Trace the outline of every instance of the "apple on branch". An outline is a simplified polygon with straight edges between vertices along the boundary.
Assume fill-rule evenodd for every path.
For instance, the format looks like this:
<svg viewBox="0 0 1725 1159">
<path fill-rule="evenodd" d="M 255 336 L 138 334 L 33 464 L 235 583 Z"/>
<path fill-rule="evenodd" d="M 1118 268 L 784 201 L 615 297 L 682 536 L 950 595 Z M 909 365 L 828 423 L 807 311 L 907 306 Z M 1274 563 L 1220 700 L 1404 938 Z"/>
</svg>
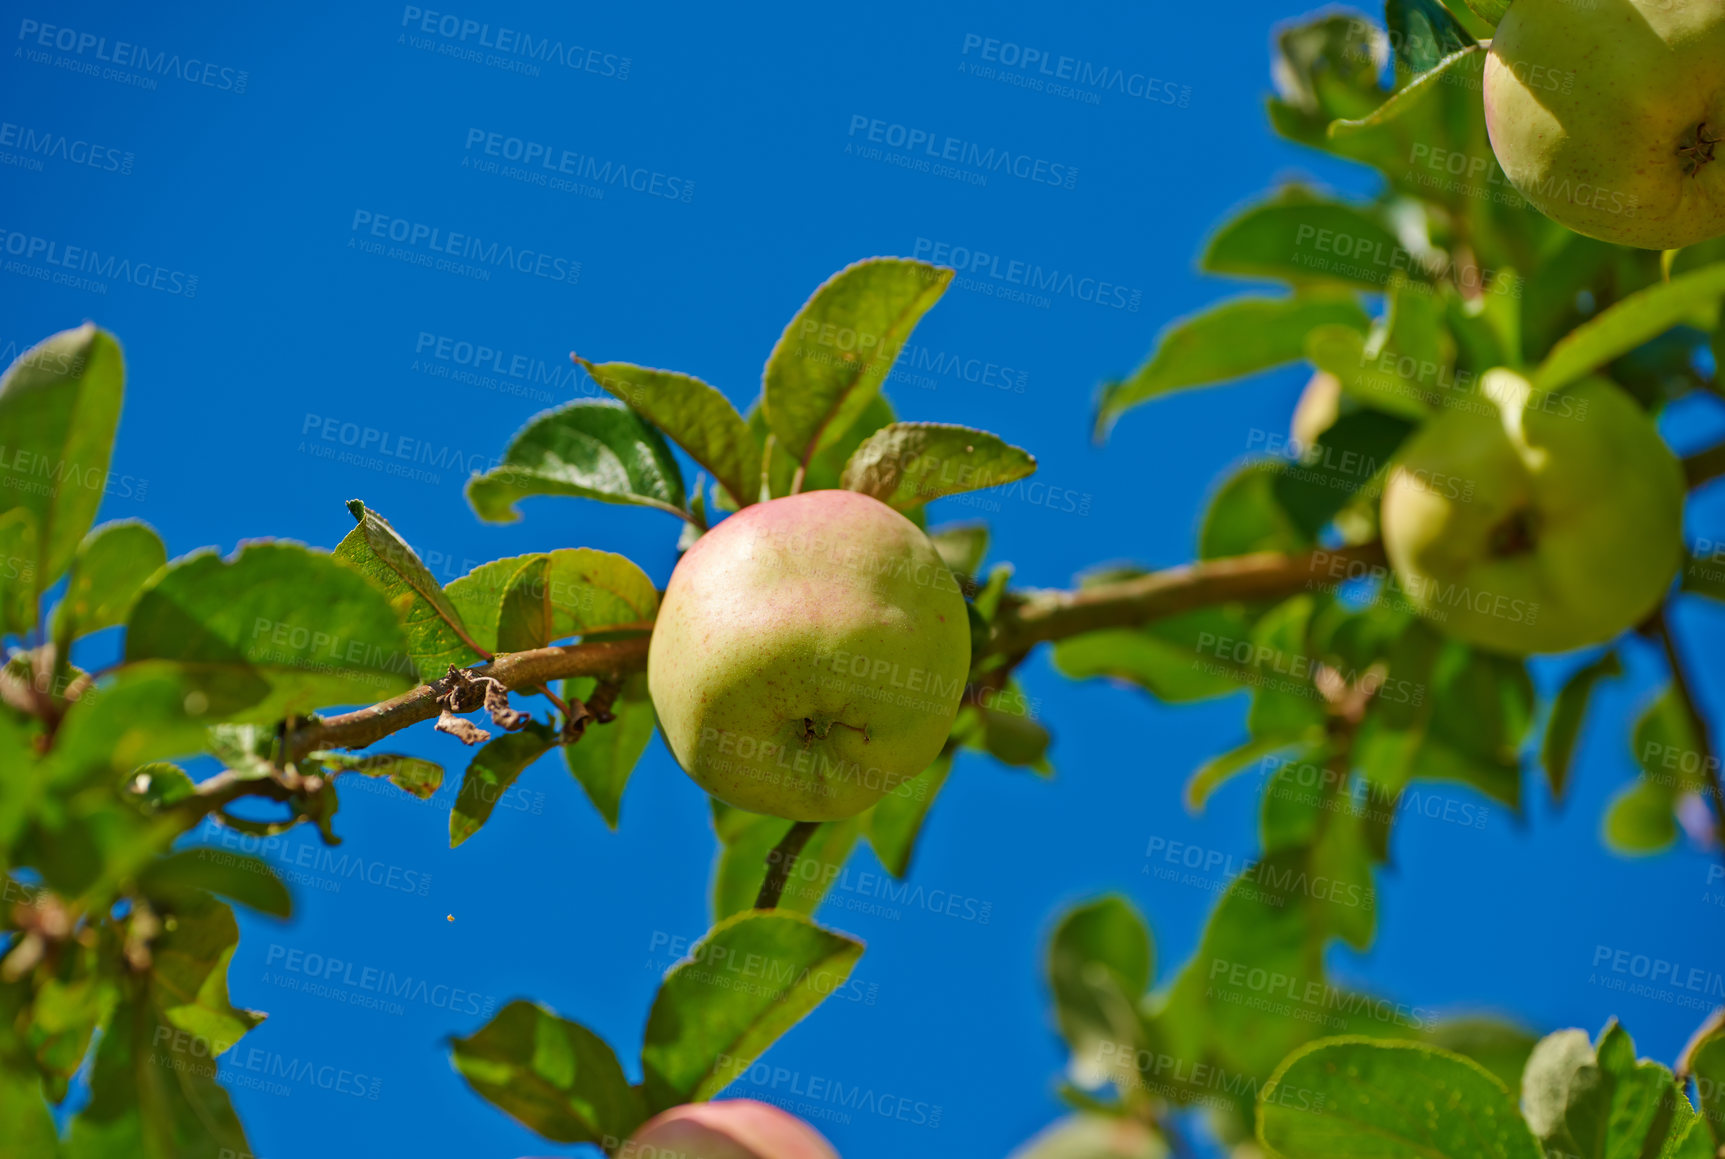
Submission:
<svg viewBox="0 0 1725 1159">
<path fill-rule="evenodd" d="M 746 507 L 697 540 L 672 574 L 653 632 L 648 659 L 649 688 L 665 739 L 681 766 L 711 795 L 745 810 L 804 822 L 851 817 L 919 775 L 940 752 L 956 718 L 969 668 L 970 628 L 961 589 L 926 535 L 908 518 L 872 497 L 845 490 L 821 490 Z"/>
<path fill-rule="evenodd" d="M 1400 585 L 1414 604 L 1450 635 L 1485 649 L 1515 655 L 1564 651 L 1604 642 L 1643 620 L 1659 604 L 1679 565 L 1684 487 L 1683 471 L 1647 414 L 1622 390 L 1604 379 L 1589 379 L 1558 392 L 1538 390 L 1512 371 L 1497 368 L 1482 377 L 1479 405 L 1448 410 L 1427 422 L 1398 454 L 1382 499 L 1384 547 Z"/>
</svg>

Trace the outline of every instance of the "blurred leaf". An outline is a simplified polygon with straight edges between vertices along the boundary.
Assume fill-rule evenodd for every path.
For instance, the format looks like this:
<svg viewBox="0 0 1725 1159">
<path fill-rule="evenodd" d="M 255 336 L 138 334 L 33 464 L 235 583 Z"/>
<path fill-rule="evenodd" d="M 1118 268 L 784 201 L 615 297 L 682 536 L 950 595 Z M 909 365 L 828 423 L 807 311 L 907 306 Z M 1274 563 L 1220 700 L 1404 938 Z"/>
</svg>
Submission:
<svg viewBox="0 0 1725 1159">
<path fill-rule="evenodd" d="M 977 574 L 986 555 L 989 542 L 989 529 L 986 523 L 959 523 L 946 525 L 930 530 L 929 537 L 949 569 L 956 575 L 973 577 Z"/>
<path fill-rule="evenodd" d="M 433 762 L 397 754 L 374 754 L 363 756 L 347 753 L 321 751 L 308 754 L 309 759 L 328 769 L 344 772 L 352 772 L 373 778 L 381 777 L 418 799 L 425 800 L 434 796 L 442 784 L 443 768 Z"/>
<path fill-rule="evenodd" d="M 1698 1031 L 1686 1046 L 1677 1068 L 1680 1075 L 1694 1077 L 1699 1103 L 1699 1111 L 1716 1144 L 1725 1148 L 1725 1018 L 1716 1012 Z"/>
<path fill-rule="evenodd" d="M 1541 760 L 1554 800 L 1561 800 L 1568 785 L 1574 753 L 1594 687 L 1602 680 L 1620 676 L 1623 670 L 1615 651 L 1608 651 L 1592 662 L 1577 670 L 1564 684 L 1553 704 L 1541 751 Z"/>
<path fill-rule="evenodd" d="M 1071 679 L 1107 677 L 1137 684 L 1167 703 L 1183 703 L 1228 694 L 1241 688 L 1241 676 L 1232 665 L 1213 663 L 1204 653 L 1220 639 L 1247 639 L 1251 624 L 1239 605 L 1221 605 L 1158 619 L 1136 629 L 1113 629 L 1086 633 L 1054 643 L 1053 658 L 1056 669 Z"/>
<path fill-rule="evenodd" d="M 1468 9 L 1489 25 L 1495 27 L 1501 20 L 1508 9 L 1510 0 L 1464 0 Z"/>
<path fill-rule="evenodd" d="M 483 658 L 462 617 L 419 556 L 384 517 L 357 500 L 350 500 L 347 507 L 358 523 L 335 548 L 333 557 L 360 572 L 387 597 L 400 622 L 419 677 L 427 683 L 443 678 L 449 666 L 466 667 Z"/>
<path fill-rule="evenodd" d="M 1399 355 L 1393 350 L 1380 351 L 1375 358 L 1368 349 L 1366 341 L 1358 332 L 1346 327 L 1326 326 L 1314 329 L 1306 338 L 1305 357 L 1322 371 L 1333 376 L 1349 399 L 1380 412 L 1420 420 L 1431 414 L 1427 400 L 1436 392 L 1425 390 L 1417 377 L 1412 380 L 1400 373 Z M 1408 364 L 1418 373 L 1421 368 L 1416 360 Z M 1398 293 L 1391 296 L 1398 300 L 1404 295 Z"/>
<path fill-rule="evenodd" d="M 268 683 L 269 694 L 246 710 L 248 720 L 272 723 L 290 714 L 303 715 L 325 705 L 372 703 L 418 683 L 402 631 L 387 600 L 363 578 L 326 555 L 289 543 L 253 542 L 227 561 L 212 552 L 199 552 L 168 565 L 140 595 L 127 621 L 124 657 L 127 666 L 154 660 L 174 661 L 236 683 L 260 679 Z"/>
<path fill-rule="evenodd" d="M 1396 274 L 1420 281 L 1426 276 L 1383 219 L 1372 211 L 1338 203 L 1284 195 L 1279 199 L 1247 209 L 1222 226 L 1210 241 L 1201 260 L 1201 268 L 1209 272 L 1243 277 L 1277 279 L 1299 286 L 1327 283 L 1383 292 Z"/>
<path fill-rule="evenodd" d="M 1018 711 L 986 705 L 980 712 L 981 733 L 975 744 L 1000 762 L 1011 767 L 1029 768 L 1043 776 L 1051 776 L 1053 771 L 1045 755 L 1052 739 L 1048 730 L 1026 711 Z M 1001 703 L 1024 704 L 1023 697 L 1013 689 L 999 699 Z"/>
<path fill-rule="evenodd" d="M 1169 1153 L 1164 1143 L 1150 1128 L 1137 1120 L 1090 1113 L 1070 1115 L 1053 1123 L 1013 1152 L 1008 1159 L 1166 1159 Z"/>
<path fill-rule="evenodd" d="M 844 488 L 866 494 L 900 510 L 913 508 L 944 496 L 1002 485 L 1031 475 L 1037 466 L 1033 456 L 987 432 L 948 423 L 894 423 L 867 437 L 846 463 L 840 482 Z"/>
<path fill-rule="evenodd" d="M 955 754 L 950 743 L 927 769 L 877 802 L 867 813 L 867 837 L 878 858 L 890 874 L 901 879 L 907 875 L 921 831 L 928 813 L 951 771 Z"/>
<path fill-rule="evenodd" d="M 88 1103 L 74 1119 L 62 1153 L 67 1159 L 224 1159 L 252 1151 L 226 1092 L 217 1082 L 217 1059 L 262 1019 L 259 1014 L 234 1008 L 228 999 L 226 975 L 239 935 L 229 907 L 204 896 L 187 899 L 173 911 L 170 927 L 152 946 L 153 964 L 147 976 L 130 982 L 96 1049 Z"/>
<path fill-rule="evenodd" d="M 73 559 L 67 592 L 56 609 L 52 635 L 57 642 L 68 644 L 77 637 L 123 623 L 146 582 L 166 563 L 166 549 L 158 535 L 148 525 L 134 521 L 110 522 L 92 530 L 80 543 Z"/>
<path fill-rule="evenodd" d="M 773 911 L 740 913 L 715 925 L 685 959 L 668 971 L 649 1013 L 642 1055 L 646 1099 L 651 1113 L 686 1102 L 709 1099 L 749 1068 L 768 1047 L 846 982 L 863 949 L 863 943 L 817 926 L 804 917 Z"/>
<path fill-rule="evenodd" d="M 799 465 L 848 430 L 880 387 L 920 318 L 941 297 L 955 272 L 914 260 L 881 257 L 860 261 L 836 273 L 817 289 L 783 331 L 768 360 L 763 379 L 763 412 L 779 446 Z"/>
<path fill-rule="evenodd" d="M 1297 529 L 1306 537 L 1315 537 L 1343 507 L 1363 493 L 1388 466 L 1392 455 L 1416 426 L 1406 419 L 1371 410 L 1359 410 L 1340 416 L 1296 462 L 1287 463 L 1272 481 L 1271 491 L 1280 509 L 1289 515 Z"/>
<path fill-rule="evenodd" d="M 1437 0 L 1388 0 L 1386 7 L 1386 20 L 1393 42 L 1400 41 L 1402 62 L 1409 71 L 1416 74 L 1425 73 L 1456 52 L 1476 46 L 1473 38 Z"/>
<path fill-rule="evenodd" d="M 1199 538 L 1199 558 L 1210 559 L 1267 551 L 1294 552 L 1310 546 L 1310 540 L 1276 498 L 1275 481 L 1285 467 L 1280 461 L 1255 461 L 1246 465 L 1226 480 L 1212 498 L 1204 515 Z"/>
<path fill-rule="evenodd" d="M 35 516 L 24 507 L 13 507 L 0 514 L 0 635 L 25 636 L 35 629 L 38 617 L 37 576 L 39 557 Z"/>
<path fill-rule="evenodd" d="M 1487 1070 L 1512 1093 L 1520 1090 L 1523 1071 L 1537 1039 L 1518 1026 L 1487 1018 L 1461 1018 L 1437 1023 L 1426 1032 L 1425 1041 L 1430 1045 L 1467 1057 Z"/>
<path fill-rule="evenodd" d="M 138 877 L 138 884 L 145 894 L 155 898 L 181 899 L 198 891 L 207 891 L 266 914 L 285 919 L 291 916 L 292 899 L 284 883 L 268 863 L 254 856 L 212 848 L 191 848 L 167 854 L 152 861 Z"/>
<path fill-rule="evenodd" d="M 577 357 L 576 361 L 605 389 L 663 431 L 724 487 L 739 506 L 751 505 L 759 498 L 761 446 L 733 405 L 721 392 L 694 376 L 617 362 L 596 364 Z"/>
<path fill-rule="evenodd" d="M 1103 1044 L 1125 1047 L 1135 1055 L 1142 1041 L 1135 1004 L 1148 988 L 1153 975 L 1153 950 L 1149 931 L 1137 909 L 1122 895 L 1110 895 L 1071 908 L 1062 916 L 1051 938 L 1047 969 L 1055 1001 L 1056 1021 L 1077 1062 L 1099 1069 Z"/>
<path fill-rule="evenodd" d="M 1562 1030 L 1539 1041 L 1526 1064 L 1522 1089 L 1529 1127 L 1540 1137 L 1547 1151 L 1606 1156 L 1679 1156 L 1677 1146 L 1697 1125 L 1697 1115 L 1667 1068 L 1653 1062 L 1637 1062 L 1634 1045 L 1626 1031 L 1613 1020 L 1592 1045 L 1581 1030 Z"/>
<path fill-rule="evenodd" d="M 465 494 L 478 517 L 486 522 L 509 523 L 521 518 L 515 504 L 522 498 L 541 495 L 583 497 L 614 503 L 650 506 L 683 518 L 684 486 L 676 461 L 660 432 L 622 404 L 598 400 L 577 400 L 536 415 L 516 434 L 505 453 L 501 465 L 468 481 Z"/>
<path fill-rule="evenodd" d="M 1154 355 L 1129 378 L 1105 387 L 1095 424 L 1100 437 L 1127 409 L 1173 391 L 1227 381 L 1302 359 L 1306 333 L 1319 325 L 1340 325 L 1364 332 L 1370 321 L 1352 292 L 1321 291 L 1277 299 L 1254 297 L 1235 298 L 1171 324 L 1159 337 Z"/>
<path fill-rule="evenodd" d="M 1282 135 L 1301 143 L 1323 148 L 1327 124 L 1336 119 L 1362 117 L 1386 99 L 1377 78 L 1387 57 L 1388 45 L 1382 30 L 1366 18 L 1353 12 L 1330 12 L 1276 29 L 1276 55 L 1271 67 L 1279 96 L 1268 103 L 1271 125 Z"/>
<path fill-rule="evenodd" d="M 1291 1159 L 1538 1159 L 1543 1154 L 1519 1114 L 1511 1094 L 1487 1071 L 1464 1057 L 1414 1043 L 1337 1037 L 1315 1043 L 1286 1059 L 1259 1097 L 1259 1138 L 1273 1153 Z"/>
<path fill-rule="evenodd" d="M 621 798 L 629 778 L 653 735 L 656 719 L 643 672 L 626 678 L 611 710 L 616 719 L 606 724 L 589 722 L 578 742 L 562 747 L 569 770 L 612 830 L 618 825 Z M 590 699 L 598 681 L 591 677 L 564 681 L 562 692 L 566 701 Z"/>
<path fill-rule="evenodd" d="M 1281 738 L 1272 737 L 1261 739 L 1253 739 L 1230 751 L 1210 759 L 1195 772 L 1187 782 L 1184 795 L 1188 809 L 1201 810 L 1209 798 L 1222 784 L 1256 764 L 1265 764 L 1273 757 L 1291 747 L 1291 742 Z"/>
<path fill-rule="evenodd" d="M 1640 779 L 1622 789 L 1612 798 L 1604 822 L 1603 836 L 1608 846 L 1620 853 L 1651 854 L 1667 849 L 1677 838 L 1678 830 L 1673 810 L 1673 793 L 1662 787 Z"/>
<path fill-rule="evenodd" d="M 789 820 L 752 813 L 712 800 L 714 827 L 720 842 L 713 878 L 713 913 L 715 922 L 753 909 L 775 849 L 793 825 Z M 793 867 L 775 911 L 810 916 L 817 910 L 848 859 L 866 823 L 862 816 L 821 823 L 807 839 Z"/>
<path fill-rule="evenodd" d="M 1719 297 L 1725 294 L 1725 261 L 1682 275 L 1631 294 L 1575 328 L 1553 346 L 1543 362 L 1533 372 L 1529 379 L 1537 389 L 1553 390 L 1573 382 L 1679 324 L 1690 322 L 1710 331 L 1717 318 Z"/>
<path fill-rule="evenodd" d="M 449 827 L 451 848 L 459 846 L 473 835 L 488 819 L 499 802 L 526 768 L 558 744 L 557 730 L 533 720 L 520 731 L 503 733 L 483 745 L 466 770 L 461 788 L 450 815 Z"/>
<path fill-rule="evenodd" d="M 22 355 L 0 376 L 0 445 L 6 449 L 6 473 L 18 477 L 8 486 L 8 505 L 27 512 L 34 531 L 34 597 L 44 592 L 64 574 L 86 532 L 90 530 L 107 485 L 111 452 L 122 403 L 125 373 L 121 351 L 112 335 L 90 323 L 55 334 Z"/>
<path fill-rule="evenodd" d="M 33 1071 L 19 1067 L 0 1067 L 0 1123 L 5 1123 L 8 1137 L 5 1142 L 7 1159 L 54 1159 L 60 1152 L 56 1124 L 43 1094 L 41 1081 Z"/>
<path fill-rule="evenodd" d="M 151 762 L 138 768 L 127 785 L 135 800 L 148 811 L 156 811 L 171 807 L 193 795 L 196 790 L 191 778 L 178 766 L 165 762 Z"/>
<path fill-rule="evenodd" d="M 582 1025 L 563 1019 L 541 1006 L 518 1000 L 506 1005 L 488 1024 L 469 1037 L 451 1039 L 454 1066 L 479 1095 L 540 1136 L 561 1143 L 601 1143 L 627 1137 L 647 1117 L 639 1092 L 629 1083 L 611 1047 Z"/>
<path fill-rule="evenodd" d="M 1623 853 L 1653 853 L 1668 847 L 1678 835 L 1675 810 L 1682 793 L 1700 791 L 1704 786 L 1701 740 L 1684 701 L 1673 686 L 1667 686 L 1637 720 L 1632 739 L 1634 755 L 1641 769 L 1640 777 L 1615 795 L 1606 815 L 1604 833 L 1607 844 Z"/>
</svg>

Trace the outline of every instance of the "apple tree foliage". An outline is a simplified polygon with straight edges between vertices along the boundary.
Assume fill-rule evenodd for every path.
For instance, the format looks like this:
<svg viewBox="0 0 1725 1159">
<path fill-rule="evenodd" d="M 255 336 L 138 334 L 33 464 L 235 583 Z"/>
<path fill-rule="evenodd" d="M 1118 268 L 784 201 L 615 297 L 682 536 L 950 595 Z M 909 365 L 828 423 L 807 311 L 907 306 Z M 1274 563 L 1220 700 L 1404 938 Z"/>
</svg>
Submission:
<svg viewBox="0 0 1725 1159">
<path fill-rule="evenodd" d="M 1015 591 L 981 524 L 935 527 L 930 535 L 965 589 L 973 633 L 971 676 L 946 750 L 919 778 L 855 818 L 798 824 L 713 803 L 712 929 L 663 978 L 634 1061 L 575 1021 L 525 998 L 452 1040 L 453 1063 L 478 1095 L 549 1139 L 610 1149 L 659 1109 L 712 1097 L 846 981 L 864 946 L 813 919 L 829 882 L 861 841 L 899 878 L 911 877 L 921 826 L 965 751 L 1048 776 L 1049 733 L 1027 714 L 1014 671 L 1044 643 L 1065 677 L 1125 681 L 1170 704 L 1247 693 L 1245 734 L 1189 778 L 1193 809 L 1230 778 L 1256 771 L 1262 782 L 1259 854 L 1218 900 L 1195 955 L 1158 984 L 1151 932 L 1129 901 L 1107 895 L 1059 917 L 1046 961 L 1074 1113 L 1025 1145 L 1024 1159 L 1168 1155 L 1170 1113 L 1202 1108 L 1215 1135 L 1245 1156 L 1710 1156 L 1725 1142 L 1725 1029 L 1704 1024 L 1674 1071 L 1638 1059 L 1623 1027 L 1534 1038 L 1506 1023 L 1450 1021 L 1329 980 L 1323 962 L 1332 940 L 1369 947 L 1398 806 L 1419 781 L 1458 783 L 1519 811 L 1525 770 L 1537 760 L 1554 795 L 1566 791 L 1591 695 L 1640 636 L 1668 661 L 1671 681 L 1630 730 L 1645 770 L 1603 818 L 1604 840 L 1624 852 L 1651 853 L 1721 821 L 1717 765 L 1665 610 L 1626 638 L 1579 656 L 1554 699 L 1542 704 L 1524 662 L 1452 641 L 1399 598 L 1377 542 L 1377 498 L 1399 445 L 1494 367 L 1513 367 L 1547 390 L 1602 372 L 1653 413 L 1690 392 L 1719 393 L 1711 368 L 1724 342 L 1725 240 L 1659 256 L 1570 234 L 1521 203 L 1491 160 L 1477 94 L 1492 5 L 1389 0 L 1386 26 L 1334 11 L 1280 30 L 1270 120 L 1285 138 L 1380 171 L 1380 193 L 1361 201 L 1290 183 L 1218 227 L 1200 259 L 1210 273 L 1267 284 L 1168 326 L 1144 366 L 1101 392 L 1098 433 L 1160 396 L 1304 362 L 1339 384 L 1309 448 L 1248 463 L 1216 488 L 1188 566 L 1087 573 L 1068 591 Z M 442 585 L 384 515 L 355 500 L 333 551 L 271 541 L 174 558 L 144 523 L 94 523 L 121 409 L 125 373 L 117 340 L 91 325 L 52 336 L 10 367 L 0 388 L 0 445 L 28 474 L 7 490 L 0 529 L 0 1116 L 8 1155 L 193 1157 L 250 1152 L 217 1067 L 262 1016 L 230 1004 L 225 977 L 238 940 L 233 905 L 285 917 L 290 893 L 266 861 L 206 843 L 215 826 L 265 836 L 304 823 L 335 844 L 341 785 L 357 775 L 429 798 L 445 770 L 373 747 L 400 729 L 426 721 L 470 750 L 448 824 L 452 848 L 481 831 L 502 791 L 559 758 L 611 827 L 655 725 L 642 671 L 660 593 L 628 558 L 579 546 L 496 560 Z M 806 489 L 864 491 L 923 523 L 931 499 L 1024 480 L 1034 458 L 983 430 L 897 420 L 881 387 L 918 320 L 941 298 L 953 271 L 885 257 L 848 267 L 821 285 L 780 335 L 748 413 L 691 374 L 580 358 L 594 391 L 527 420 L 495 469 L 469 480 L 466 496 L 480 520 L 510 522 L 559 497 L 645 507 L 687 546 L 725 512 Z M 76 641 L 121 628 L 120 661 L 95 674 L 70 663 Z M 1718 571 L 1692 560 L 1666 600 L 1725 599 Z M 770 986 L 715 986 L 712 971 L 764 962 Z M 1725 472 L 1725 448 L 1686 461 L 1692 486 Z M 83 1074 L 90 1096 L 62 1131 L 52 1112 Z M 176 762 L 208 754 L 224 771 L 197 782 Z M 1211 663 L 1193 663 L 1215 639 L 1250 642 Z"/>
</svg>

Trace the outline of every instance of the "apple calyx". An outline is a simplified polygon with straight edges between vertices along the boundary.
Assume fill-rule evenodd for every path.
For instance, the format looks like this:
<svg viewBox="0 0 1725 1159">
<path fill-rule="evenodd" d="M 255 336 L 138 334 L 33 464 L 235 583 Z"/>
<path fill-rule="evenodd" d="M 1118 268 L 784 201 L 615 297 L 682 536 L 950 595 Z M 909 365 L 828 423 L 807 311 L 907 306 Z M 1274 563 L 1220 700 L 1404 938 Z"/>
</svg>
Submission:
<svg viewBox="0 0 1725 1159">
<path fill-rule="evenodd" d="M 854 725 L 840 720 L 828 720 L 824 726 L 818 726 L 815 720 L 809 717 L 803 717 L 803 739 L 805 749 L 813 740 L 825 740 L 834 726 L 850 729 L 861 734 L 865 745 L 871 740 L 868 725 Z"/>
<path fill-rule="evenodd" d="M 1488 543 L 1488 549 L 1492 557 L 1501 559 L 1531 553 L 1537 544 L 1539 520 L 1536 512 L 1526 507 L 1521 507 L 1512 512 L 1492 529 Z"/>
<path fill-rule="evenodd" d="M 1715 147 L 1723 138 L 1709 133 L 1707 122 L 1701 121 L 1685 134 L 1677 151 L 1679 156 L 1683 158 L 1682 164 L 1685 175 L 1694 176 L 1709 162 L 1714 159 Z"/>
</svg>

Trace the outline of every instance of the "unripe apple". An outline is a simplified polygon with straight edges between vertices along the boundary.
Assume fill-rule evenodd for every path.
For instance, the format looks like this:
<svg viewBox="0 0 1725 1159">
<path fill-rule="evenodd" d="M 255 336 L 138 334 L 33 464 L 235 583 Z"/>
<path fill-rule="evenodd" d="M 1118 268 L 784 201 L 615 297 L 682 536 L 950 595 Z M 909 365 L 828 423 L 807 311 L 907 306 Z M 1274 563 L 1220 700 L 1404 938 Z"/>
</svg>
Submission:
<svg viewBox="0 0 1725 1159">
<path fill-rule="evenodd" d="M 1485 649 L 1517 655 L 1564 651 L 1606 641 L 1644 619 L 1659 604 L 1679 564 L 1685 484 L 1682 469 L 1647 414 L 1623 391 L 1604 379 L 1589 379 L 1558 392 L 1538 391 L 1515 373 L 1500 369 L 1483 375 L 1477 405 L 1447 411 L 1427 422 L 1398 453 L 1381 505 L 1383 543 L 1401 588 L 1444 632 Z"/>
<path fill-rule="evenodd" d="M 830 1143 L 806 1122 L 773 1106 L 753 1100 L 740 1099 L 679 1106 L 665 1111 L 646 1122 L 616 1153 L 619 1159 L 840 1159 Z"/>
<path fill-rule="evenodd" d="M 696 541 L 673 572 L 651 636 L 648 685 L 666 741 L 682 767 L 710 794 L 744 810 L 798 820 L 826 820 L 853 816 L 923 772 L 942 749 L 956 717 L 969 668 L 970 628 L 960 588 L 927 536 L 905 516 L 873 498 L 850 491 L 824 489 L 753 505 L 724 520 Z"/>
<path fill-rule="evenodd" d="M 1725 154 L 1714 155 L 1725 134 L 1725 3 L 1705 0 L 1514 0 L 1494 33 L 1484 72 L 1484 109 L 1492 147 L 1505 174 L 1520 193 L 1547 216 L 1578 232 L 1613 243 L 1652 249 L 1680 248 L 1725 233 Z"/>
</svg>

